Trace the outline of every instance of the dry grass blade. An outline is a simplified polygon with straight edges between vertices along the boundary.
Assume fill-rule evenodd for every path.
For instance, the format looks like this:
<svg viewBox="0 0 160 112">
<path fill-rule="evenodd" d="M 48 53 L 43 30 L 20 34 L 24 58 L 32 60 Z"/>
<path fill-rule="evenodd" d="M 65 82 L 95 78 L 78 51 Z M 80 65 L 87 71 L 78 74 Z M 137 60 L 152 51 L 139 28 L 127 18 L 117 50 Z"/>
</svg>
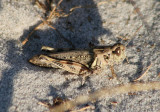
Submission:
<svg viewBox="0 0 160 112">
<path fill-rule="evenodd" d="M 47 11 L 47 7 L 41 2 L 37 0 L 36 1 L 36 3 L 38 7 L 42 9 L 44 13 Z"/>
<path fill-rule="evenodd" d="M 136 79 L 133 81 L 138 81 L 144 77 L 147 73 L 151 67 L 152 65 L 151 63 L 147 68 L 147 70 L 140 76 Z"/>
<path fill-rule="evenodd" d="M 44 22 L 40 24 L 33 29 L 35 30 L 31 30 L 33 31 L 26 37 L 24 41 L 22 41 L 22 45 L 24 46 L 28 41 L 31 35 L 38 29 L 44 25 Z M 50 20 L 48 19 L 52 19 L 51 18 L 57 7 L 58 6 L 55 6 L 47 19 L 48 22 Z M 60 3 L 64 0 L 60 0 L 58 4 L 59 7 Z M 35 2 L 37 3 L 38 0 Z M 38 3 L 39 5 L 39 2 Z M 41 6 L 41 5 L 40 4 L 40 6 Z M 52 29 L 53 29 L 53 28 L 52 27 Z"/>
<path fill-rule="evenodd" d="M 124 85 L 121 85 L 109 88 L 103 88 L 91 94 L 87 95 L 83 95 L 79 96 L 73 100 L 71 101 L 66 101 L 65 103 L 58 106 L 55 106 L 52 110 L 51 108 L 50 112 L 63 112 L 75 107 L 75 106 L 86 103 L 88 102 L 97 100 L 98 98 L 107 97 L 111 97 L 116 95 L 123 94 L 130 92 L 146 91 L 156 89 L 154 90 L 159 90 L 160 88 L 160 82 L 149 82 L 147 83 L 133 83 L 132 85 L 132 83 Z"/>
<path fill-rule="evenodd" d="M 87 106 L 78 110 L 72 111 L 69 112 L 82 112 L 86 110 L 87 109 L 94 109 L 96 107 L 91 106 Z"/>
<path fill-rule="evenodd" d="M 45 20 L 41 17 L 40 18 L 43 22 L 44 23 L 46 24 L 54 30 L 56 30 L 56 28 L 52 26 Z"/>
<path fill-rule="evenodd" d="M 29 35 L 24 39 L 26 40 L 22 41 L 22 45 L 25 45 L 28 41 L 30 37 L 36 30 L 41 29 L 39 28 L 45 24 L 43 23 L 40 24 L 33 29 L 31 33 L 29 33 Z"/>
<path fill-rule="evenodd" d="M 57 5 L 57 6 L 54 7 L 51 12 L 47 20 L 47 21 L 51 21 L 49 20 L 51 19 L 55 12 L 57 7 L 59 7 L 59 6 L 62 2 L 64 0 L 60 0 Z"/>
<path fill-rule="evenodd" d="M 78 6 L 71 8 L 70 11 L 71 12 L 75 10 L 75 9 L 82 8 L 82 6 Z"/>
<path fill-rule="evenodd" d="M 72 46 L 72 48 L 76 48 L 75 47 L 72 43 L 71 41 L 70 41 L 61 34 L 58 30 L 48 23 L 51 19 L 53 15 L 61 15 L 58 13 L 56 13 L 56 8 L 61 4 L 63 0 L 60 0 L 58 3 L 58 5 L 54 7 L 49 16 L 46 20 L 45 20 L 40 17 L 43 22 L 44 23 L 39 24 L 36 28 L 35 27 L 33 31 L 32 29 L 32 32 L 28 35 L 24 41 L 22 41 L 22 45 L 25 45 L 28 41 L 30 37 L 35 31 L 41 27 L 42 27 L 42 25 L 46 24 L 53 29 L 59 34 L 62 39 Z M 37 3 L 40 4 L 40 2 Z M 44 5 L 39 5 L 42 6 Z"/>
<path fill-rule="evenodd" d="M 108 3 L 113 1 L 117 1 L 115 0 L 109 0 L 107 1 L 103 1 L 98 3 L 97 5 L 100 5 Z"/>
<path fill-rule="evenodd" d="M 134 33 L 132 37 L 130 39 L 125 46 L 126 46 L 130 43 L 134 36 L 135 37 L 137 33 L 140 29 L 141 29 L 143 25 L 142 25 L 139 27 L 138 28 Z"/>
<path fill-rule="evenodd" d="M 34 32 L 45 24 L 46 24 L 53 29 L 56 30 L 56 31 L 61 37 L 62 38 L 74 48 L 76 47 L 72 44 L 72 42 L 65 38 L 58 30 L 48 23 L 49 22 L 50 22 L 53 16 L 61 17 L 61 16 L 65 17 L 70 15 L 75 9 L 80 8 L 93 8 L 97 6 L 95 5 L 96 6 L 78 6 L 70 9 L 70 13 L 68 14 L 61 14 L 58 12 L 56 12 L 56 10 L 60 5 L 63 1 L 64 0 L 60 0 L 57 5 L 57 6 L 54 7 L 50 13 L 47 19 L 45 20 L 41 18 L 41 20 L 44 22 L 42 23 L 35 28 L 34 27 L 34 31 L 33 29 L 32 32 L 28 35 L 24 41 L 22 41 L 22 45 L 24 46 L 28 41 L 30 37 Z M 47 11 L 47 7 L 42 3 L 37 0 L 36 0 L 36 4 L 42 9 L 46 12 Z M 108 1 L 106 2 L 100 2 L 96 5 L 100 5 L 107 3 L 108 3 Z M 116 1 L 114 0 L 109 0 L 112 1 Z M 49 3 L 48 0 L 47 2 Z"/>
</svg>

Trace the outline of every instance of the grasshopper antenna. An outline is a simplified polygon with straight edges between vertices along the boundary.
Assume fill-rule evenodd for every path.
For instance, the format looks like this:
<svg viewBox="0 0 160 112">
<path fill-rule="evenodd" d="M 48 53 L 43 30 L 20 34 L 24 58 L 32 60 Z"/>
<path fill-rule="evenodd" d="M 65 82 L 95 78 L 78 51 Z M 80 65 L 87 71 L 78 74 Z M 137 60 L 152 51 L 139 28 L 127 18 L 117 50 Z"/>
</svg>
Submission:
<svg viewBox="0 0 160 112">
<path fill-rule="evenodd" d="M 127 47 L 127 46 L 133 39 L 136 35 L 138 31 L 142 28 L 143 25 L 141 25 L 135 32 L 128 42 L 126 43 L 125 47 Z"/>
<path fill-rule="evenodd" d="M 136 31 L 129 41 L 125 46 L 126 46 L 132 41 L 133 37 L 135 37 L 137 32 L 141 29 L 142 25 L 144 25 L 147 30 L 147 32 L 150 36 L 154 36 L 156 34 L 153 32 L 151 32 L 151 29 L 147 22 L 146 22 L 144 17 L 142 13 L 141 13 L 139 8 L 136 6 L 136 2 L 133 0 L 129 0 L 129 3 L 133 6 L 135 11 L 138 15 L 142 22 L 142 24 Z"/>
</svg>

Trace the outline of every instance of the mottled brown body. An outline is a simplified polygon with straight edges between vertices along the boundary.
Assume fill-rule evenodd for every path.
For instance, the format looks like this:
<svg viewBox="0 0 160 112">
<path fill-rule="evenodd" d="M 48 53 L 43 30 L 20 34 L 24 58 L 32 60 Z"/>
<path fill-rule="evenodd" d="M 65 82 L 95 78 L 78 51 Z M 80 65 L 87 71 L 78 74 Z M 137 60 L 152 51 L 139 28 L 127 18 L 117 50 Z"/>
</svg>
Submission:
<svg viewBox="0 0 160 112">
<path fill-rule="evenodd" d="M 86 50 L 82 50 L 76 51 L 78 50 L 75 50 L 71 51 L 67 51 L 55 53 L 50 54 L 47 56 L 58 59 L 71 61 L 75 62 L 80 63 L 88 67 L 89 67 L 89 65 L 93 59 L 94 57 L 94 53 L 92 51 Z"/>
<path fill-rule="evenodd" d="M 112 46 L 106 46 L 96 47 L 92 49 L 88 50 L 73 50 L 69 51 L 55 52 L 45 55 L 41 55 L 35 56 L 28 61 L 31 62 L 31 63 L 39 66 L 47 67 L 60 68 L 72 73 L 78 74 L 82 74 L 99 69 L 101 69 L 105 67 L 107 65 L 112 66 L 121 62 L 126 58 L 125 53 L 125 46 L 124 46 L 121 44 L 116 44 Z"/>
</svg>

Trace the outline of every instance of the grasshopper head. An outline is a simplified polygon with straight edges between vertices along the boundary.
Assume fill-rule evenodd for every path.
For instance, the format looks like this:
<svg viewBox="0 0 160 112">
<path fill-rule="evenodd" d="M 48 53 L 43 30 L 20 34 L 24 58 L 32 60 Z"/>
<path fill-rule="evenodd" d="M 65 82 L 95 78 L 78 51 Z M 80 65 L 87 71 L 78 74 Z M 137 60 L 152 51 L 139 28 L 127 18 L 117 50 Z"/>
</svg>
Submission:
<svg viewBox="0 0 160 112">
<path fill-rule="evenodd" d="M 116 64 L 118 64 L 118 63 L 123 61 L 126 57 L 125 52 L 125 46 L 121 44 L 115 44 L 112 48 L 112 52 L 113 58 Z"/>
<path fill-rule="evenodd" d="M 125 51 L 125 46 L 121 44 L 116 44 L 112 46 L 109 50 L 110 51 L 105 53 L 108 55 L 104 55 L 104 58 L 106 62 L 110 65 L 117 64 L 121 62 L 126 58 Z"/>
</svg>

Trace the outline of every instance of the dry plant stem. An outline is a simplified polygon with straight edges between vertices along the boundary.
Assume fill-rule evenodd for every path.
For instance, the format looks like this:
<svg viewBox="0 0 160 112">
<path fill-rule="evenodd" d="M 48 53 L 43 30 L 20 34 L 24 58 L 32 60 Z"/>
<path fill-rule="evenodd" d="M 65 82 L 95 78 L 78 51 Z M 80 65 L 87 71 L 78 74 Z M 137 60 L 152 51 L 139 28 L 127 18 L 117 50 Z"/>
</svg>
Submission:
<svg viewBox="0 0 160 112">
<path fill-rule="evenodd" d="M 98 98 L 107 97 L 112 97 L 116 95 L 123 94 L 130 92 L 146 91 L 156 89 L 154 90 L 159 90 L 160 88 L 160 82 L 150 82 L 146 83 L 133 83 L 132 85 L 132 83 L 124 85 L 121 85 L 109 88 L 103 88 L 99 90 L 98 90 L 95 92 L 88 95 L 83 95 L 79 96 L 73 100 L 72 101 L 68 101 L 58 106 L 57 106 L 50 110 L 50 112 L 63 112 L 75 107 L 75 106 L 89 102 L 97 100 Z"/>
<path fill-rule="evenodd" d="M 142 25 L 139 27 L 138 28 L 134 33 L 132 37 L 130 39 L 125 46 L 126 46 L 130 43 L 134 36 L 135 37 L 137 33 L 140 29 L 141 29 L 143 25 Z"/>
<path fill-rule="evenodd" d="M 76 47 L 67 39 L 63 37 L 63 36 L 59 31 L 49 24 L 48 24 L 49 20 L 50 22 L 52 18 L 52 15 L 53 17 L 57 7 L 61 4 L 63 0 L 60 0 L 57 5 L 57 6 L 54 7 L 50 13 L 47 19 L 45 20 L 48 21 L 48 22 L 44 22 L 39 25 L 28 35 L 24 41 L 22 41 L 22 42 L 23 47 L 28 41 L 31 35 L 38 29 L 43 25 L 44 25 L 44 23 L 46 23 L 48 26 L 57 31 L 60 36 L 66 41 L 74 48 Z M 36 2 L 40 8 L 41 7 L 43 10 L 46 8 L 42 7 L 42 3 L 41 5 L 40 2 L 38 0 Z M 82 8 L 82 7 L 83 6 L 78 6 L 76 7 L 75 7 L 71 9 L 70 8 L 70 12 L 71 12 L 76 9 L 78 8 Z M 107 2 L 101 2 L 97 4 L 100 5 L 105 3 L 109 3 Z M 109 0 L 112 1 L 116 1 L 114 0 Z M 83 7 L 83 8 L 87 8 L 88 7 Z M 89 6 L 88 8 L 90 8 Z"/>
<path fill-rule="evenodd" d="M 139 27 L 138 28 L 134 34 L 133 37 L 135 37 L 137 33 L 142 27 L 142 25 Z"/>
<path fill-rule="evenodd" d="M 45 13 L 47 9 L 47 8 L 44 4 L 37 0 L 36 1 L 36 3 L 39 8 L 42 9 L 43 12 Z"/>
<path fill-rule="evenodd" d="M 115 0 L 106 0 L 108 1 L 103 1 L 98 3 L 97 5 L 101 5 L 107 3 L 114 1 L 117 1 Z"/>
<path fill-rule="evenodd" d="M 31 30 L 33 31 L 28 35 L 24 41 L 22 41 L 22 45 L 24 46 L 28 41 L 31 35 L 38 29 L 45 24 L 43 23 L 40 24 L 33 29 L 35 30 Z M 49 18 L 50 20 L 57 7 L 55 6 L 49 16 L 47 20 L 48 22 L 49 20 Z M 58 4 L 59 7 L 60 3 L 64 0 L 60 0 Z"/>
<path fill-rule="evenodd" d="M 50 20 L 52 17 L 57 7 L 61 4 L 63 0 L 60 0 L 57 5 L 57 6 L 54 7 L 47 20 Z"/>
<path fill-rule="evenodd" d="M 60 0 L 58 3 L 58 5 L 54 7 L 52 11 L 47 19 L 48 20 L 45 20 L 40 17 L 43 22 L 44 23 L 39 24 L 27 37 L 22 43 L 22 45 L 25 45 L 27 41 L 28 42 L 29 39 L 32 34 L 43 25 L 46 24 L 57 32 L 63 40 L 67 42 L 68 44 L 72 46 L 72 48 L 76 48 L 75 47 L 72 43 L 72 42 L 65 38 L 58 30 L 48 23 L 48 21 L 50 21 L 52 17 L 55 12 L 56 8 L 60 5 L 63 0 Z"/>
<path fill-rule="evenodd" d="M 93 106 L 87 106 L 78 110 L 72 111 L 69 112 L 82 112 L 87 109 L 94 108 Z"/>
<path fill-rule="evenodd" d="M 24 39 L 26 40 L 22 41 L 22 45 L 25 45 L 28 41 L 31 35 L 42 26 L 45 24 L 43 23 L 40 24 L 34 28 L 35 29 L 31 31 L 33 32 L 29 33 L 29 35 Z"/>
<path fill-rule="evenodd" d="M 53 29 L 56 30 L 56 28 L 52 26 L 45 20 L 41 17 L 40 18 L 43 22 L 44 23 L 46 24 Z"/>
<path fill-rule="evenodd" d="M 147 70 L 140 76 L 136 79 L 133 81 L 138 81 L 144 77 L 147 73 L 151 67 L 152 65 L 151 63 L 147 68 Z"/>
</svg>

